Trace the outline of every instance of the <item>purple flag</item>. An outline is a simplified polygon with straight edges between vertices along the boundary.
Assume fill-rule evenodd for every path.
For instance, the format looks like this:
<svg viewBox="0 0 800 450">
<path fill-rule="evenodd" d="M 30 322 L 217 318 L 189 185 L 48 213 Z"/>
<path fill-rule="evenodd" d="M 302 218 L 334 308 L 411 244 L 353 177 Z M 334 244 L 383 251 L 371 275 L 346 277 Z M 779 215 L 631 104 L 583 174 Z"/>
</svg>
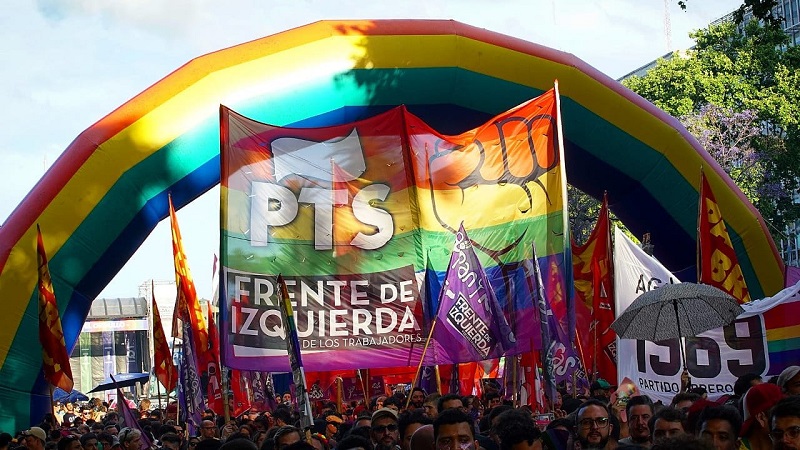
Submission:
<svg viewBox="0 0 800 450">
<path fill-rule="evenodd" d="M 436 378 L 436 367 L 432 365 L 426 365 L 422 367 L 417 386 L 423 389 L 427 394 L 438 392 L 438 384 Z"/>
<path fill-rule="evenodd" d="M 199 435 L 200 427 L 204 406 L 202 392 L 200 385 L 200 379 L 198 371 L 197 356 L 194 350 L 194 343 L 190 321 L 183 321 L 182 332 L 183 347 L 179 367 L 178 400 L 180 409 L 187 424 L 190 435 Z"/>
<path fill-rule="evenodd" d="M 540 332 L 541 336 L 541 346 L 542 364 L 545 381 L 545 391 L 548 397 L 551 401 L 555 398 L 556 392 L 556 388 L 555 375 L 550 361 L 547 355 L 553 343 L 553 334 L 552 332 L 557 325 L 553 313 L 546 296 L 535 247 L 533 246 L 533 259 L 523 261 L 523 265 L 526 277 L 531 291 L 536 293 Z"/>
<path fill-rule="evenodd" d="M 435 347 L 434 356 L 437 363 L 454 363 L 486 360 L 500 357 L 512 349 L 516 340 L 470 241 L 462 224 L 456 234 L 455 243 L 440 296 L 437 322 L 434 328 Z"/>
<path fill-rule="evenodd" d="M 142 449 L 145 450 L 156 447 L 150 438 L 150 435 L 146 433 L 139 425 L 139 417 L 132 411 L 125 398 L 124 395 L 119 387 L 117 387 L 117 405 L 120 414 L 126 427 L 138 430 L 141 434 Z M 112 381 L 116 382 L 112 375 L 111 377 Z"/>
</svg>

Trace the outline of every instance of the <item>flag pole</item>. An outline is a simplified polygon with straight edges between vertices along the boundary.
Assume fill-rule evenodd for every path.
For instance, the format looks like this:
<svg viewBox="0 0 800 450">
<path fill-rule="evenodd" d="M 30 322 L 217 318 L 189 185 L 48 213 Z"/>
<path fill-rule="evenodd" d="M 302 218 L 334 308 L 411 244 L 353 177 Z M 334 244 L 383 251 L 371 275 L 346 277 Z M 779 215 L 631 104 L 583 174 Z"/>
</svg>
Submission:
<svg viewBox="0 0 800 450">
<path fill-rule="evenodd" d="M 420 373 L 426 354 L 428 347 L 429 347 L 434 329 L 438 321 L 438 313 L 433 319 L 422 353 L 418 366 L 416 370 L 414 380 L 412 384 L 412 387 L 417 385 L 419 378 Z M 406 402 L 406 410 L 410 404 L 411 396 L 409 396 Z"/>
<path fill-rule="evenodd" d="M 441 379 L 440 374 L 439 365 L 437 364 L 435 365 L 434 366 L 434 371 L 436 379 L 436 383 L 437 393 L 441 395 L 442 393 Z"/>
</svg>

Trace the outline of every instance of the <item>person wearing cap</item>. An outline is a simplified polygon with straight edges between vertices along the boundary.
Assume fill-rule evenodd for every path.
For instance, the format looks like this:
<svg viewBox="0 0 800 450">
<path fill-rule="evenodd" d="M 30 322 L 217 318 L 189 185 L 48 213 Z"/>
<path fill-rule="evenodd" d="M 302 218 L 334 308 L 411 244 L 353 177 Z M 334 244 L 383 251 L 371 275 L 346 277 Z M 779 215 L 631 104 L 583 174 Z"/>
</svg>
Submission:
<svg viewBox="0 0 800 450">
<path fill-rule="evenodd" d="M 776 383 L 782 389 L 784 394 L 788 396 L 793 395 L 800 395 L 800 366 L 789 366 L 781 372 Z"/>
<path fill-rule="evenodd" d="M 46 439 L 47 441 L 47 435 L 43 428 L 37 427 L 32 427 L 28 430 L 23 433 L 24 437 L 24 444 L 27 450 L 44 450 Z"/>
<path fill-rule="evenodd" d="M 780 400 L 773 408 L 771 412 L 770 423 L 770 438 L 773 444 L 773 450 L 796 450 L 800 449 L 800 396 L 790 396 Z"/>
<path fill-rule="evenodd" d="M 385 408 L 381 408 L 373 413 L 371 425 L 370 435 L 375 450 L 394 450 L 398 449 L 399 439 L 398 414 L 393 409 Z"/>
<path fill-rule="evenodd" d="M 745 392 L 742 399 L 743 419 L 744 420 L 740 434 L 743 446 L 751 450 L 772 450 L 772 443 L 769 437 L 769 412 L 772 407 L 780 401 L 783 396 L 780 388 L 776 385 L 767 383 L 768 384 L 760 384 L 752 387 Z"/>
<path fill-rule="evenodd" d="M 590 389 L 591 393 L 591 397 L 596 398 L 603 398 L 607 399 L 609 396 L 609 391 L 611 387 L 609 382 L 602 378 L 598 378 L 597 380 L 592 383 Z"/>
</svg>

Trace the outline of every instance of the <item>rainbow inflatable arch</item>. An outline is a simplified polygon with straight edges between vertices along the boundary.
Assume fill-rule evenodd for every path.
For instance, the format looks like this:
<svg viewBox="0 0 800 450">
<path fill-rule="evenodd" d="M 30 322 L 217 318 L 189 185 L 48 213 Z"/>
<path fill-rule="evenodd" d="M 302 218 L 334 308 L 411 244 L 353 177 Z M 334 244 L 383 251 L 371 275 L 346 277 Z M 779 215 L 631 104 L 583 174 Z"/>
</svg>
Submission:
<svg viewBox="0 0 800 450">
<path fill-rule="evenodd" d="M 658 259 L 688 280 L 695 274 L 695 243 L 700 167 L 704 167 L 719 202 L 753 298 L 774 294 L 783 287 L 783 264 L 760 214 L 678 121 L 572 55 L 453 21 L 322 21 L 203 56 L 187 63 L 80 134 L 0 229 L 0 289 L 4 318 L 0 339 L 0 429 L 14 432 L 40 420 L 49 409 L 47 387 L 42 378 L 37 335 L 36 223 L 43 230 L 68 348 L 74 345 L 93 299 L 123 266 L 158 223 L 168 215 L 167 196 L 170 192 L 178 209 L 220 182 L 218 105 L 222 104 L 257 120 L 278 125 L 317 126 L 344 123 L 367 117 L 401 104 L 445 134 L 463 131 L 552 87 L 557 78 L 561 90 L 568 182 L 599 199 L 607 190 L 612 210 L 637 234 L 651 233 Z"/>
</svg>

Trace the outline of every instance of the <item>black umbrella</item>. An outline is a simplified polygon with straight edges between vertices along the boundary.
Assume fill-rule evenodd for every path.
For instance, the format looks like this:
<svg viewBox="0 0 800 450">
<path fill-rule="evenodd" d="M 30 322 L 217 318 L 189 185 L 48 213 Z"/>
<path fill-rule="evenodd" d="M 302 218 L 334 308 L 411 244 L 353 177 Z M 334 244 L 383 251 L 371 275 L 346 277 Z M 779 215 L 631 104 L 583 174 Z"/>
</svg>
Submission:
<svg viewBox="0 0 800 450">
<path fill-rule="evenodd" d="M 640 295 L 610 326 L 621 339 L 634 339 L 658 342 L 668 339 L 696 336 L 700 333 L 727 325 L 734 321 L 744 310 L 733 297 L 719 289 L 706 284 L 684 283 L 666 285 Z M 681 346 L 681 355 L 685 369 L 685 357 Z"/>
<path fill-rule="evenodd" d="M 118 387 L 124 387 L 133 386 L 137 383 L 145 383 L 149 381 L 150 375 L 149 373 L 126 373 L 122 374 L 117 374 L 113 376 L 113 381 L 111 376 L 106 377 L 103 381 L 87 393 L 97 392 L 116 389 Z"/>
</svg>

